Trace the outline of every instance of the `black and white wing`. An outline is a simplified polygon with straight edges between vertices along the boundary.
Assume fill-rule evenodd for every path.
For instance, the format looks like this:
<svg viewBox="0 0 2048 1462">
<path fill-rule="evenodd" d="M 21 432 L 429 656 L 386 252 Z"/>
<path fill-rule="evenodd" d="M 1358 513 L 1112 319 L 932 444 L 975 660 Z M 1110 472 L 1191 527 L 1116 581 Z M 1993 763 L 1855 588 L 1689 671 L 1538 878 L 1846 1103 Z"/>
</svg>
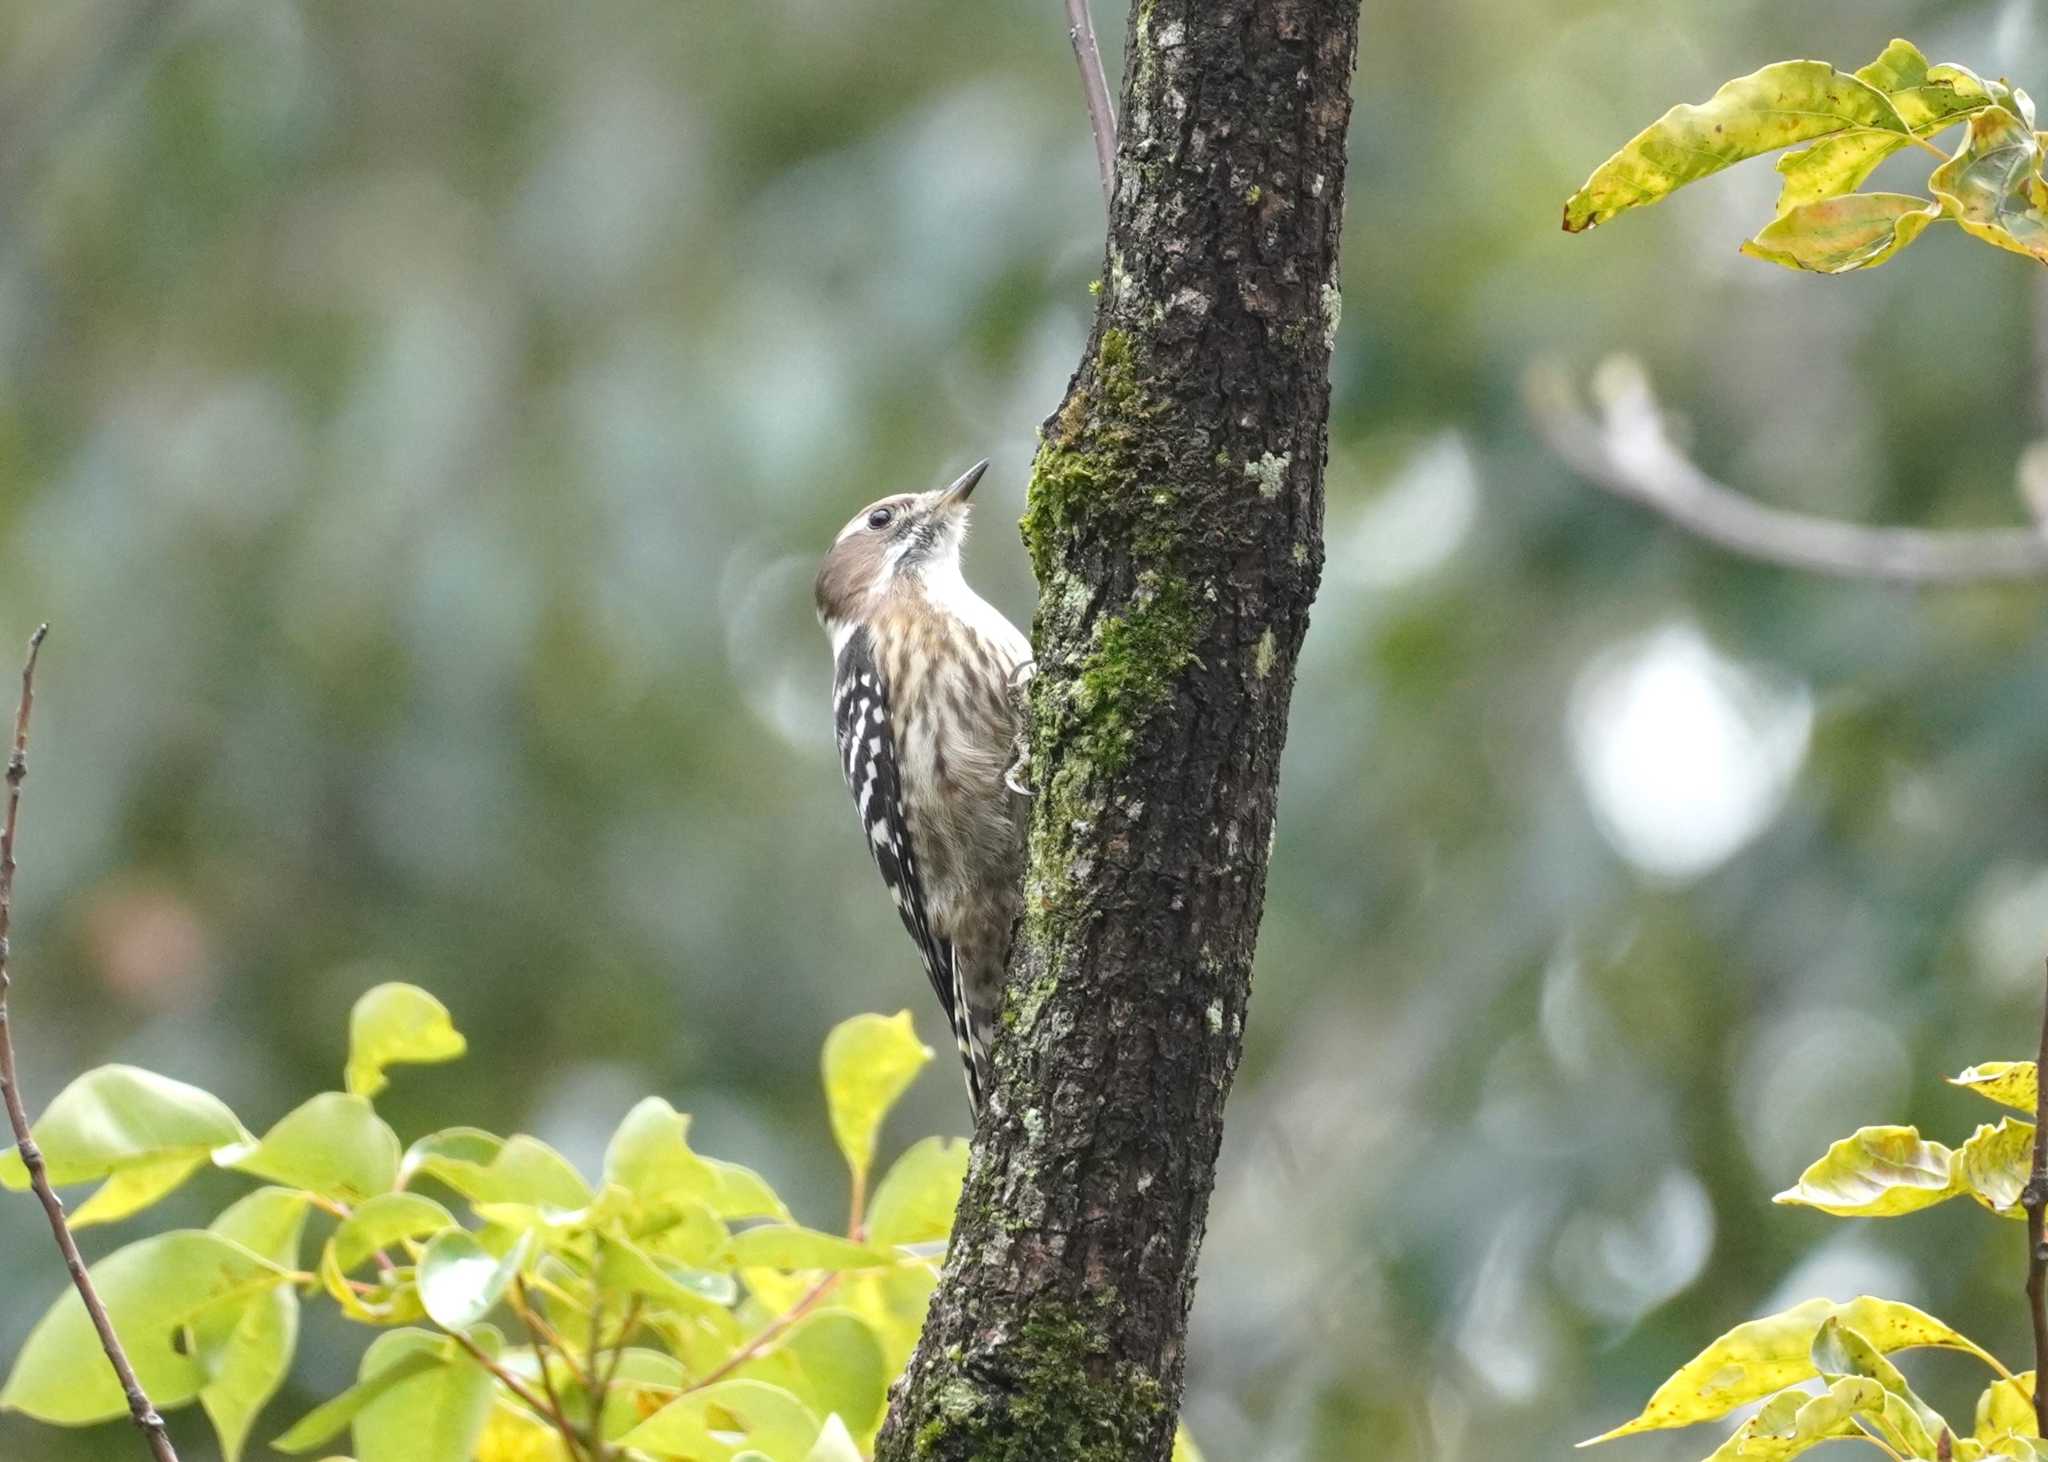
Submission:
<svg viewBox="0 0 2048 1462">
<path fill-rule="evenodd" d="M 966 1012 L 958 1000 L 952 946 L 931 930 L 917 856 L 904 811 L 900 770 L 890 720 L 886 683 L 875 661 L 871 636 L 865 627 L 854 628 L 841 651 L 835 668 L 834 720 L 843 771 L 854 798 L 867 845 L 907 931 L 918 948 L 949 1025 L 962 1044 Z M 968 1061 L 970 1100 L 978 1110 L 980 1093 L 972 1060 Z"/>
</svg>

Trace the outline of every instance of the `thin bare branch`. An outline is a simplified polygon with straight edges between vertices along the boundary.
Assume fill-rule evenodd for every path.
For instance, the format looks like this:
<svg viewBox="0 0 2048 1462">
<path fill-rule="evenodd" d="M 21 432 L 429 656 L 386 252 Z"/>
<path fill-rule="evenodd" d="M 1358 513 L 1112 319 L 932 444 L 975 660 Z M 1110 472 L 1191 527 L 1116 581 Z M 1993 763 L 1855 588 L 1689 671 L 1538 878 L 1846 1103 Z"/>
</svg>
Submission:
<svg viewBox="0 0 2048 1462">
<path fill-rule="evenodd" d="M 1117 124 L 1088 0 L 1066 0 L 1070 39 L 1079 70 L 1095 148 L 1101 185 L 1107 206 L 1113 199 L 1117 134 Z"/>
<path fill-rule="evenodd" d="M 8 1007 L 11 979 L 9 955 L 13 885 L 17 865 L 14 854 L 21 788 L 27 773 L 26 753 L 35 668 L 49 626 L 41 625 L 31 637 L 23 670 L 11 752 L 6 765 L 7 798 L 4 819 L 0 824 L 0 1096 L 33 1189 L 43 1207 L 58 1248 L 125 1395 L 131 1417 L 158 1462 L 178 1462 L 163 1419 L 143 1389 L 99 1297 L 66 1219 L 63 1203 L 51 1185 L 40 1149 L 33 1139 L 17 1073 Z"/>
<path fill-rule="evenodd" d="M 2048 1238 L 2044 1238 L 2044 1213 L 2048 1213 L 2048 1001 L 2044 1001 L 2043 1024 L 2037 1059 L 2035 1129 L 2030 1176 L 2020 1195 L 2027 1220 L 2028 1274 L 2025 1289 L 2029 1304 L 2036 1360 L 2033 1400 L 2038 1434 L 2048 1437 L 2048 1372 Z"/>
<path fill-rule="evenodd" d="M 1634 362 L 1616 359 L 1603 366 L 1596 379 L 1597 415 L 1588 411 L 1556 368 L 1533 369 L 1525 384 L 1525 402 L 1537 431 L 1556 454 L 1589 482 L 1625 499 L 1653 509 L 1693 534 L 1747 558 L 1839 577 L 1917 586 L 1952 586 L 2048 579 L 2048 534 L 2038 529 L 1936 530 L 1866 526 L 1765 506 L 1714 480 L 1672 442 L 1646 376 Z"/>
</svg>

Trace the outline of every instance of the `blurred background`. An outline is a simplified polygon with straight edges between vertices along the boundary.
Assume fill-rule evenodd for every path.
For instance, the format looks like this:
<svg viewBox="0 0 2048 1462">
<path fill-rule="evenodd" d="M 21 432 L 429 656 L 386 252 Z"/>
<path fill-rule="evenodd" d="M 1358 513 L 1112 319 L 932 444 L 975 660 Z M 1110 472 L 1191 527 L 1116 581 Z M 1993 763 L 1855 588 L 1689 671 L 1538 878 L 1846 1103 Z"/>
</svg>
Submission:
<svg viewBox="0 0 2048 1462">
<path fill-rule="evenodd" d="M 836 1019 L 906 1006 L 943 1048 L 924 982 L 864 853 L 829 740 L 826 651 L 809 603 L 815 559 L 854 508 L 993 456 L 969 574 L 1019 621 L 1033 593 L 1013 527 L 1035 434 L 1079 356 L 1101 262 L 1102 209 L 1060 7 L 1054 0 L 351 0 L 0 0 L 0 658 L 48 618 L 15 937 L 23 1082 L 38 1105 L 84 1066 L 123 1059 L 213 1088 L 257 1129 L 339 1075 L 349 1003 L 381 977 L 438 991 L 473 1042 L 467 1062 L 404 1074 L 381 1105 L 407 1139 L 443 1122 L 535 1131 L 589 1167 L 632 1100 L 659 1091 L 696 1116 L 704 1150 L 762 1167 L 813 1223 L 842 1211 L 815 1061 Z M 2048 926 L 2048 586 L 1912 594 L 1745 565 L 1573 480 L 1534 440 L 1518 395 L 1531 363 L 1640 355 L 1706 466 L 1767 502 L 1873 523 L 2018 525 L 2014 460 L 2044 430 L 2040 271 L 1945 230 L 1869 277 L 1805 278 L 1736 256 L 1776 192 L 1760 162 L 1582 239 L 1559 233 L 1560 202 L 1602 158 L 1671 103 L 1792 55 L 1860 66 L 1891 38 L 2048 89 L 2048 34 L 2031 4 L 1880 0 L 1366 0 L 1331 434 L 1328 571 L 1300 674 L 1252 1017 L 1194 1310 L 1186 1416 L 1212 1460 L 1545 1457 L 1634 1413 L 1653 1385 L 1724 1327 L 1812 1294 L 1880 1293 L 1934 1308 L 2020 1365 L 2022 1233 L 1965 1204 L 1882 1224 L 1769 1205 L 1826 1143 L 1865 1122 L 1910 1121 L 1953 1143 L 1996 1111 L 1939 1081 L 1972 1061 L 2032 1052 Z M 0 1363 L 64 1283 L 31 1201 L 0 1200 Z M 316 1322 L 261 1438 L 351 1379 L 363 1332 Z M 59 1433 L 0 1416 L 0 1459 L 126 1458 L 131 1432 Z M 893 1123 L 891 1144 L 967 1125 L 957 1076 L 940 1060 Z M 207 1215 L 242 1184 L 217 1175 L 88 1249 Z M 1908 1362 L 1934 1403 L 1967 1420 L 1979 1375 L 1943 1355 Z M 1623 1461 L 1704 1456 L 1719 1430 L 1616 1443 Z M 197 1410 L 177 1418 L 186 1457 L 214 1456 Z M 1124 7 L 1097 4 L 1115 75 Z M 1916 188 L 1927 159 L 1904 155 L 1883 178 Z"/>
</svg>

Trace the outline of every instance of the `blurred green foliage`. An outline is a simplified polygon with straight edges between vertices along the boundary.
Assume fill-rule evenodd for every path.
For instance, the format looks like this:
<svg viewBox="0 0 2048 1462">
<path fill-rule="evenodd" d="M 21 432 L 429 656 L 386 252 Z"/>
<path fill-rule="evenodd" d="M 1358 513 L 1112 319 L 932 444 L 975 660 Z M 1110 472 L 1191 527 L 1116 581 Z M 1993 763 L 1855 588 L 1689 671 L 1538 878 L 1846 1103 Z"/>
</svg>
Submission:
<svg viewBox="0 0 2048 1462">
<path fill-rule="evenodd" d="M 969 575 L 1021 623 L 1032 585 L 1012 530 L 1035 431 L 1078 359 L 1102 266 L 1100 198 L 1059 7 L 1049 0 L 426 1 L 158 6 L 0 2 L 0 637 L 52 619 L 23 832 L 15 1006 L 31 1102 L 112 1061 L 205 1087 L 262 1132 L 332 1076 L 334 1034 L 363 988 L 405 978 L 445 998 L 471 1050 L 375 1096 L 403 1142 L 465 1119 L 539 1137 L 587 1173 L 631 1107 L 657 1092 L 805 1214 L 837 1211 L 835 1143 L 816 1115 L 814 1053 L 838 1020 L 907 1003 L 936 1040 L 920 977 L 864 857 L 829 744 L 826 654 L 807 601 L 815 559 L 854 506 L 992 455 Z M 1771 1213 L 1764 1199 L 1856 1120 L 1898 1118 L 1918 1080 L 1980 1057 L 2029 1055 L 2048 920 L 2048 592 L 2025 588 L 1914 595 L 1741 564 L 1571 480 L 1536 443 L 1516 404 L 1530 362 L 1642 355 L 1705 467 L 1770 502 L 1865 522 L 2022 523 L 2012 464 L 2043 428 L 2041 281 L 2027 265 L 1936 229 L 1883 271 L 1825 281 L 1755 267 L 1732 243 L 1774 204 L 1771 172 L 1737 168 L 1589 241 L 1559 233 L 1556 200 L 1660 108 L 1783 56 L 1874 57 L 1894 35 L 2012 77 L 2048 75 L 2048 33 L 2025 1 L 1387 0 L 1365 12 L 1333 401 L 1326 579 L 1300 671 L 1255 993 L 1188 1343 L 1188 1418 L 1213 1458 L 1553 1456 L 1630 1410 L 1711 1335 L 1809 1296 L 1894 1295 L 2016 1354 L 2018 1240 L 1944 1204 L 1909 1226 Z M 0 1201 L 1 1361 L 11 1362 L 61 1276 L 32 1203 Z M 355 1380 L 361 1332 L 309 1307 L 276 1427 Z M 202 1226 L 248 1182 L 206 1166 L 144 1218 L 86 1233 L 93 1258 L 163 1227 Z M 135 1448 L 126 1428 L 59 1434 L 0 1416 L 0 1459 L 117 1459 Z M 966 1126 L 952 1082 L 913 1086 L 883 1141 Z M 1954 1415 L 1979 1382 L 1932 1356 L 1924 1393 Z M 204 1417 L 178 1414 L 183 1456 L 213 1456 Z M 1697 1458 L 1698 1443 L 1650 1437 L 1630 1458 Z"/>
</svg>

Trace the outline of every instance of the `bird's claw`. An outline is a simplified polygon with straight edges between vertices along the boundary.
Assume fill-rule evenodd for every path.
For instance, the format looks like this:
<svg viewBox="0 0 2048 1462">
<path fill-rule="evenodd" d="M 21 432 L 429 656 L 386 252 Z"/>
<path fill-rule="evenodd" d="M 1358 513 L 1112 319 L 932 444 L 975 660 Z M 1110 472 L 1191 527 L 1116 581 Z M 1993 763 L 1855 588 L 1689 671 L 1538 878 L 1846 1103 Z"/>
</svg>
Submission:
<svg viewBox="0 0 2048 1462">
<path fill-rule="evenodd" d="M 1008 690 L 1016 725 L 1011 760 L 1003 775 L 1004 786 L 1013 793 L 1027 797 L 1034 795 L 1031 783 L 1031 715 L 1029 689 L 1036 673 L 1035 662 L 1026 660 L 1015 667 L 1009 677 Z"/>
</svg>

